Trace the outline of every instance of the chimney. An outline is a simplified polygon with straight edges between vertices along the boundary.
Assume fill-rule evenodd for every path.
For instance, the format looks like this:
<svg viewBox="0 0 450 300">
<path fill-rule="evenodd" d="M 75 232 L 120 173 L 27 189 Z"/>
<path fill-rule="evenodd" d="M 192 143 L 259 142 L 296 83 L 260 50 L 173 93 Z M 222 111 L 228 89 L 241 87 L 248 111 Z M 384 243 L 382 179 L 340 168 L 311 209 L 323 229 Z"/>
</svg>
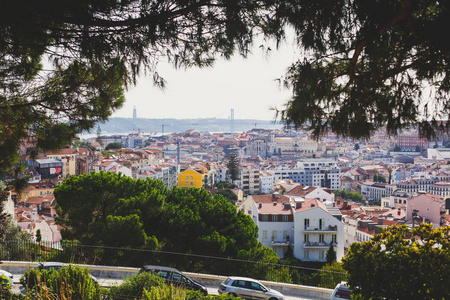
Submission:
<svg viewBox="0 0 450 300">
<path fill-rule="evenodd" d="M 261 209 L 262 207 L 262 203 L 259 203 L 259 204 L 258 208 Z"/>
</svg>

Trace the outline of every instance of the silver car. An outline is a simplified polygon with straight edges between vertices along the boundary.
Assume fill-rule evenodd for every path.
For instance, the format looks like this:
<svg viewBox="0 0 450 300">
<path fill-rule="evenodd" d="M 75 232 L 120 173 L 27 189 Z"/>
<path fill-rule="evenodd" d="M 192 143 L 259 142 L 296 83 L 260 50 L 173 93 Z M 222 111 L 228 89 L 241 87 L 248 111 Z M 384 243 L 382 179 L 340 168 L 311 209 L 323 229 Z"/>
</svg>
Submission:
<svg viewBox="0 0 450 300">
<path fill-rule="evenodd" d="M 279 292 L 266 287 L 261 283 L 254 279 L 242 277 L 229 277 L 221 283 L 218 290 L 219 294 L 228 294 L 246 299 L 255 299 L 278 300 L 283 300 L 284 296 Z"/>
</svg>

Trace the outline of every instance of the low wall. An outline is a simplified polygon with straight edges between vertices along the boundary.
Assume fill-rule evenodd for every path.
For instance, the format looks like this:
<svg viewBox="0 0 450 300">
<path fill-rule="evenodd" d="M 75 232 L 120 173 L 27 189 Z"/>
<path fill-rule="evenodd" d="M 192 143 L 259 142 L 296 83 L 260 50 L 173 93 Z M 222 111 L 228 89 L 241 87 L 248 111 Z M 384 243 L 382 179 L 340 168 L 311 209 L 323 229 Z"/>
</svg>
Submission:
<svg viewBox="0 0 450 300">
<path fill-rule="evenodd" d="M 265 281 L 261 281 L 264 285 L 280 292 L 285 295 L 295 297 L 309 297 L 317 299 L 330 299 L 333 290 L 329 289 L 301 285 L 273 282 Z M 91 265 L 84 265 L 80 264 L 80 266 L 89 268 L 89 273 L 99 279 L 112 279 L 121 280 L 139 272 L 139 268 Z M 37 266 L 38 262 L 25 262 L 3 261 L 0 268 L 16 275 L 19 274 L 23 274 L 27 271 Z M 223 276 L 195 273 L 183 272 L 189 277 L 197 281 L 210 288 L 217 287 L 227 277 Z"/>
</svg>

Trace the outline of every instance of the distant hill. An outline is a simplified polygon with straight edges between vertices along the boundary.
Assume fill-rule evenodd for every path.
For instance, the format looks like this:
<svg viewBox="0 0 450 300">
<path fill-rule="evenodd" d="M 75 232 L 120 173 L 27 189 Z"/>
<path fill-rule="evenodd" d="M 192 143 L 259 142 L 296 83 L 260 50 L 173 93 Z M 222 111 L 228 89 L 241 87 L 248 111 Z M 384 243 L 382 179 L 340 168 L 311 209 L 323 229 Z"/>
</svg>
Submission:
<svg viewBox="0 0 450 300">
<path fill-rule="evenodd" d="M 231 121 L 227 119 L 208 118 L 204 119 L 154 119 L 138 118 L 134 119 L 130 118 L 110 118 L 106 123 L 98 123 L 90 133 L 96 133 L 97 127 L 99 125 L 103 135 L 110 134 L 120 134 L 134 132 L 161 134 L 164 124 L 164 133 L 179 132 L 183 132 L 190 129 L 195 129 L 202 132 L 231 132 Z M 280 129 L 282 125 L 271 121 L 263 120 L 255 120 L 247 119 L 245 120 L 234 120 L 234 132 L 245 132 L 254 128 L 265 129 Z"/>
</svg>

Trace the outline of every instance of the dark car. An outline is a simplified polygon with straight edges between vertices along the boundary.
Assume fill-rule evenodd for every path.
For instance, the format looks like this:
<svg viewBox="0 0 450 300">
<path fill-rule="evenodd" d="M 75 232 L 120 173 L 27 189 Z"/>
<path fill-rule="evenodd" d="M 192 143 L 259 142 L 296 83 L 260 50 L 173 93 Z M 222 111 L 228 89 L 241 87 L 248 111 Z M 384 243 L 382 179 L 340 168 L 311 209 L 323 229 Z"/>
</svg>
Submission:
<svg viewBox="0 0 450 300">
<path fill-rule="evenodd" d="M 173 268 L 161 266 L 145 265 L 141 270 L 141 272 L 153 272 L 159 276 L 164 279 L 167 284 L 171 284 L 175 286 L 179 286 L 184 288 L 202 292 L 204 295 L 208 295 L 207 289 L 205 286 L 199 283 L 188 277 L 178 270 Z"/>
</svg>

